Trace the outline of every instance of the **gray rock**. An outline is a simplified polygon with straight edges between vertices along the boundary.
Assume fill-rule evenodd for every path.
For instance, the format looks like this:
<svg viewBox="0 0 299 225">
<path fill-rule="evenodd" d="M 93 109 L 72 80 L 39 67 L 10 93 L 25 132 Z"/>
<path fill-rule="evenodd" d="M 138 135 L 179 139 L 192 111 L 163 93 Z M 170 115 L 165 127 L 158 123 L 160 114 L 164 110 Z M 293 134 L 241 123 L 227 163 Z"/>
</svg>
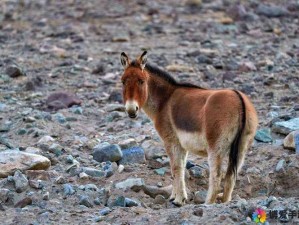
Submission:
<svg viewBox="0 0 299 225">
<path fill-rule="evenodd" d="M 0 191 L 0 202 L 1 202 L 5 203 L 8 199 L 9 198 L 9 194 L 10 190 L 9 189 L 1 188 Z"/>
<path fill-rule="evenodd" d="M 266 143 L 274 141 L 273 140 L 271 134 L 271 130 L 268 128 L 263 128 L 265 129 L 260 129 L 256 132 L 255 139 L 255 140 Z"/>
<path fill-rule="evenodd" d="M 123 154 L 119 145 L 117 145 L 113 144 L 115 145 L 111 145 L 101 148 L 97 148 L 97 145 L 93 150 L 93 157 L 96 161 L 101 162 L 109 161 L 114 162 L 118 161 L 122 158 Z"/>
<path fill-rule="evenodd" d="M 42 199 L 45 200 L 49 200 L 50 195 L 49 192 L 47 192 L 43 194 Z"/>
<path fill-rule="evenodd" d="M 29 180 L 29 186 L 36 189 L 42 189 L 44 186 L 41 180 Z"/>
<path fill-rule="evenodd" d="M 23 208 L 28 205 L 31 205 L 32 203 L 32 198 L 28 197 L 26 197 L 17 202 L 14 206 L 16 208 Z"/>
<path fill-rule="evenodd" d="M 129 198 L 125 198 L 125 206 L 128 207 L 138 206 L 141 204 L 135 200 Z"/>
<path fill-rule="evenodd" d="M 15 65 L 14 65 L 7 67 L 5 73 L 10 77 L 15 78 L 20 76 L 24 76 L 26 75 L 20 68 Z"/>
<path fill-rule="evenodd" d="M 283 142 L 283 146 L 288 149 L 295 150 L 296 148 L 296 152 L 299 152 L 299 130 L 295 131 L 294 131 L 288 134 L 285 138 Z"/>
<path fill-rule="evenodd" d="M 161 195 L 157 195 L 154 200 L 154 203 L 157 204 L 161 205 L 167 202 L 166 198 L 165 197 Z"/>
<path fill-rule="evenodd" d="M 101 209 L 99 212 L 101 216 L 103 216 L 108 215 L 111 211 L 112 210 L 108 207 L 104 207 L 106 208 Z"/>
<path fill-rule="evenodd" d="M 119 142 L 118 144 L 121 148 L 122 149 L 127 149 L 132 147 L 137 146 L 137 143 L 135 139 L 131 138 L 124 140 Z"/>
<path fill-rule="evenodd" d="M 159 176 L 164 176 L 166 172 L 166 169 L 168 168 L 163 167 L 162 168 L 156 169 L 154 170 L 156 174 L 161 175 Z"/>
<path fill-rule="evenodd" d="M 15 187 L 16 188 L 16 192 L 19 193 L 23 192 L 24 191 L 28 188 L 29 184 L 27 177 L 18 170 L 14 173 L 14 174 L 13 178 Z"/>
<path fill-rule="evenodd" d="M 85 186 L 85 190 L 98 191 L 98 189 L 96 185 L 94 184 L 86 184 Z"/>
<path fill-rule="evenodd" d="M 125 198 L 126 199 L 124 196 L 117 196 L 119 197 L 110 196 L 109 200 L 108 198 L 108 202 L 107 204 L 109 208 L 117 206 L 124 207 L 126 206 Z"/>
<path fill-rule="evenodd" d="M 282 160 L 279 160 L 278 164 L 276 166 L 275 171 L 278 172 L 283 171 L 286 165 L 286 161 L 284 159 L 280 159 Z"/>
<path fill-rule="evenodd" d="M 130 164 L 134 163 L 141 164 L 145 163 L 145 157 L 144 150 L 142 148 L 138 147 L 133 147 L 131 148 L 122 150 L 123 155 L 121 161 L 120 159 L 119 164 L 124 164 L 122 165 Z"/>
<path fill-rule="evenodd" d="M 277 133 L 284 134 L 286 135 L 292 132 L 292 131 L 299 130 L 299 118 L 294 118 L 286 121 L 276 122 L 273 125 L 272 130 Z"/>
<path fill-rule="evenodd" d="M 82 170 L 83 168 L 83 172 L 92 177 L 104 177 L 106 176 L 106 172 L 101 170 L 96 169 L 87 167 L 83 167 Z"/>
<path fill-rule="evenodd" d="M 115 188 L 120 189 L 126 189 L 134 187 L 134 186 L 139 187 L 143 186 L 145 184 L 143 179 L 141 178 L 128 178 L 128 179 L 117 183 L 116 185 L 115 183 Z"/>
<path fill-rule="evenodd" d="M 257 8 L 256 13 L 257 11 L 257 14 L 266 16 L 267 17 L 280 17 L 289 15 L 289 11 L 284 7 L 282 5 L 278 6 L 274 5 L 266 5 L 261 3 Z"/>
<path fill-rule="evenodd" d="M 158 142 L 151 140 L 147 140 L 143 142 L 141 146 L 144 150 L 146 159 L 148 160 L 150 159 L 161 158 L 161 157 L 166 155 L 165 151 L 163 150 L 163 146 Z"/>
<path fill-rule="evenodd" d="M 203 178 L 207 177 L 207 170 L 199 166 L 194 166 L 190 168 L 189 171 L 190 175 L 195 178 Z"/>
<path fill-rule="evenodd" d="M 200 204 L 204 203 L 207 195 L 207 191 L 203 190 L 205 191 L 199 191 L 195 192 L 194 197 L 194 203 L 196 204 Z"/>
<path fill-rule="evenodd" d="M 72 164 L 74 160 L 73 156 L 72 155 L 68 155 L 66 159 L 66 162 Z"/>
<path fill-rule="evenodd" d="M 65 196 L 69 195 L 73 195 L 75 192 L 75 191 L 72 185 L 70 184 L 64 184 L 63 187 L 64 194 Z"/>
<path fill-rule="evenodd" d="M 93 206 L 93 205 L 90 200 L 88 196 L 81 196 L 79 202 L 80 205 L 83 205 L 89 208 L 92 208 Z"/>
<path fill-rule="evenodd" d="M 146 194 L 153 198 L 154 198 L 158 195 L 162 195 L 163 196 L 167 199 L 170 197 L 172 189 L 172 185 L 166 187 L 160 188 L 159 188 L 155 186 L 144 185 L 144 186 L 141 187 L 141 188 L 144 192 Z"/>
</svg>

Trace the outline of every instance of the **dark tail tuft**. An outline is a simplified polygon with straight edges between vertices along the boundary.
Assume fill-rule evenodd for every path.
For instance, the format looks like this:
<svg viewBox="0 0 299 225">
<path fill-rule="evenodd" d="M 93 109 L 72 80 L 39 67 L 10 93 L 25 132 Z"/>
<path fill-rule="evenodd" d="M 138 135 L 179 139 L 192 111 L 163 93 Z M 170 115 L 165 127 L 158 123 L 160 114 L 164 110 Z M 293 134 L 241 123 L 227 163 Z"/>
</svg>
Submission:
<svg viewBox="0 0 299 225">
<path fill-rule="evenodd" d="M 246 113 L 245 104 L 243 98 L 239 92 L 235 90 L 233 90 L 238 96 L 241 102 L 242 107 L 241 112 L 242 118 L 241 116 L 240 126 L 235 138 L 232 143 L 229 155 L 229 161 L 228 172 L 233 173 L 236 179 L 237 177 L 237 172 L 238 164 L 239 146 L 242 134 L 245 127 L 246 121 Z"/>
</svg>

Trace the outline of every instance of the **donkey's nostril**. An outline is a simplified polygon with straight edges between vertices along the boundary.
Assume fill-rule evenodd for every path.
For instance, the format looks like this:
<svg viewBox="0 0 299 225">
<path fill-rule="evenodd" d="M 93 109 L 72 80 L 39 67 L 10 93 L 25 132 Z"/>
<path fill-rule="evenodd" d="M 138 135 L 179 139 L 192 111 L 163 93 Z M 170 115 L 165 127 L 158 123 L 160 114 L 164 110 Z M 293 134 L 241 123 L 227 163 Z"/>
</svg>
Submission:
<svg viewBox="0 0 299 225">
<path fill-rule="evenodd" d="M 136 106 L 136 110 L 137 112 L 139 108 L 137 107 L 139 106 Z"/>
</svg>

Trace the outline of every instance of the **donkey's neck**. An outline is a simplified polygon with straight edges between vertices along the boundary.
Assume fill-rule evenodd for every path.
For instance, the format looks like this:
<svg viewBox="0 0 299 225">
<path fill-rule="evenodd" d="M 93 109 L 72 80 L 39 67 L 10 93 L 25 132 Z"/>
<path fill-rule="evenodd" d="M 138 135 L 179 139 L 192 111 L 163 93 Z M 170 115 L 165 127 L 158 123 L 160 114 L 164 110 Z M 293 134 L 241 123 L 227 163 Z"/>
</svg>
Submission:
<svg viewBox="0 0 299 225">
<path fill-rule="evenodd" d="M 155 121 L 155 120 L 157 113 L 161 111 L 171 96 L 175 89 L 175 86 L 171 84 L 165 80 L 159 77 L 149 73 L 148 88 L 148 97 L 143 107 L 144 112 L 149 116 L 151 120 Z"/>
</svg>

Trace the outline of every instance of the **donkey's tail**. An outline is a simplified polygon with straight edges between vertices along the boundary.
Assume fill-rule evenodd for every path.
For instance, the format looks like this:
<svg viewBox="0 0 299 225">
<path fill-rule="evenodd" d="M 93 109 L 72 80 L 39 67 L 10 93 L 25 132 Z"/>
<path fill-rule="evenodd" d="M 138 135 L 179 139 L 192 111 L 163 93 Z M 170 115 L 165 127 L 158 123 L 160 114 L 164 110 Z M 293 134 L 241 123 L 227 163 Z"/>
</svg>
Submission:
<svg viewBox="0 0 299 225">
<path fill-rule="evenodd" d="M 242 96 L 238 91 L 234 90 L 233 90 L 238 96 L 240 100 L 242 108 L 241 109 L 241 119 L 238 131 L 231 145 L 230 153 L 229 154 L 228 173 L 233 174 L 234 174 L 235 178 L 237 178 L 239 153 L 240 139 L 241 141 L 242 134 L 246 124 L 246 111 L 245 104 L 244 100 Z"/>
</svg>

